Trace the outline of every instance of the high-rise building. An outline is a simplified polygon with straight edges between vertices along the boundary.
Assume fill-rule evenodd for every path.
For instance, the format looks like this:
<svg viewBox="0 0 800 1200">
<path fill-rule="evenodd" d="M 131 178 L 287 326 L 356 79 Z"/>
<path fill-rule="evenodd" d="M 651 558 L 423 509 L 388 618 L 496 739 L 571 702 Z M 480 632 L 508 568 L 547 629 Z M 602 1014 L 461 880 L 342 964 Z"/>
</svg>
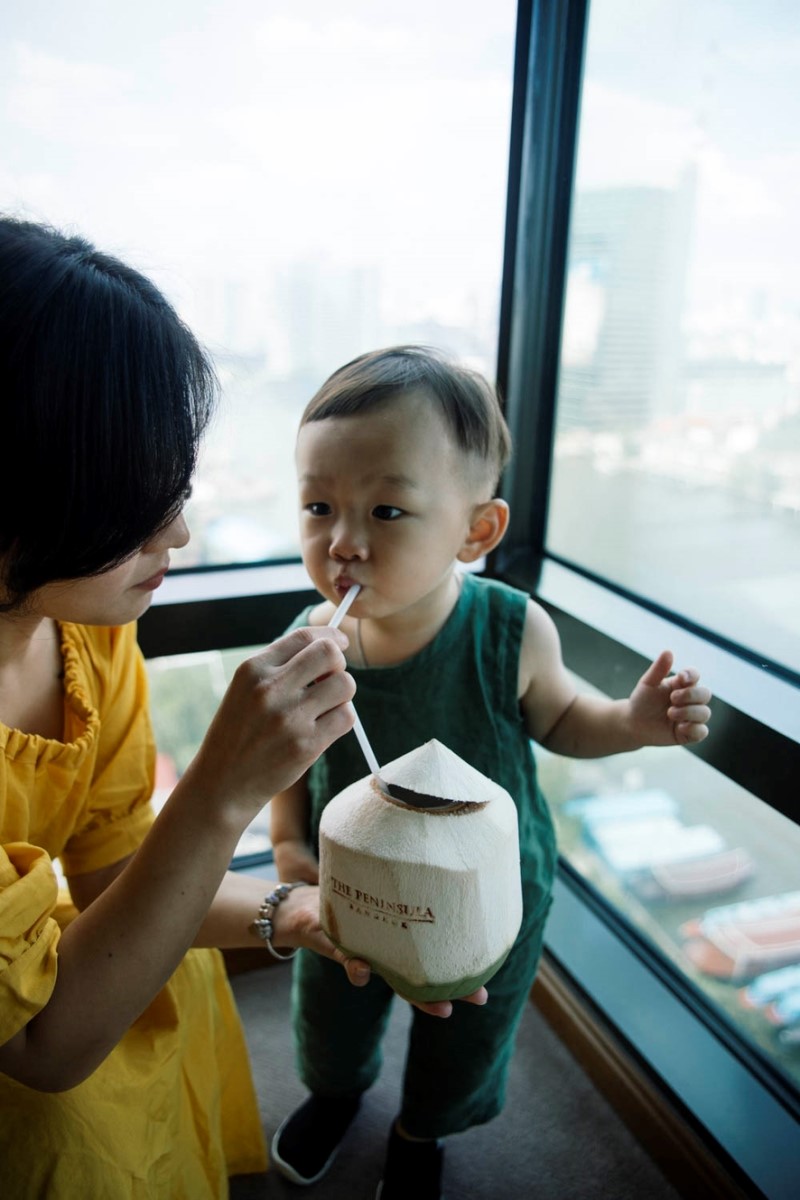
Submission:
<svg viewBox="0 0 800 1200">
<path fill-rule="evenodd" d="M 585 191 L 576 194 L 569 245 L 569 267 L 559 391 L 559 427 L 621 432 L 642 428 L 655 419 L 684 410 L 681 327 L 694 191 L 693 175 L 686 174 L 677 188 L 630 187 Z"/>
<path fill-rule="evenodd" d="M 349 359 L 380 344 L 380 276 L 377 268 L 368 266 L 339 266 L 311 261 L 298 261 L 291 264 L 278 285 L 279 302 L 286 339 L 291 372 L 314 378 L 320 383 L 335 369 Z"/>
</svg>

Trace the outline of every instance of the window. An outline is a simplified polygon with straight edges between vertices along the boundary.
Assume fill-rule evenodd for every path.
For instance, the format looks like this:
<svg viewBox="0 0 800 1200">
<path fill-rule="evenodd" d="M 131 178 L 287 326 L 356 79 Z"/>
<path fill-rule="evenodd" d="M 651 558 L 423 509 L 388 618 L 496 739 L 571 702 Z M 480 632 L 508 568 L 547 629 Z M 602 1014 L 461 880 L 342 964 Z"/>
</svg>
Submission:
<svg viewBox="0 0 800 1200">
<path fill-rule="evenodd" d="M 591 5 L 570 229 L 547 549 L 554 555 L 695 624 L 800 678 L 800 234 L 796 219 L 800 190 L 797 132 L 800 107 L 792 56 L 796 45 L 796 14 L 786 5 L 653 0 L 646 5 L 610 0 Z"/>
<path fill-rule="evenodd" d="M 800 286 L 785 264 L 800 248 L 791 195 L 800 190 L 800 170 L 785 105 L 791 94 L 781 27 L 743 4 L 721 25 L 717 5 L 651 4 L 594 3 L 589 22 L 570 224 L 546 552 L 787 669 L 800 667 L 800 365 L 795 344 Z M 800 1076 L 800 828 L 688 753 L 649 751 L 593 764 L 548 763 L 563 857 L 798 1087 Z M 636 52 L 645 20 L 649 32 L 647 60 Z"/>
<path fill-rule="evenodd" d="M 399 341 L 432 342 L 492 375 L 496 354 L 516 13 L 511 0 L 486 7 L 477 0 L 375 5 L 358 0 L 339 3 L 241 0 L 224 5 L 179 0 L 167 6 L 146 0 L 130 10 L 53 0 L 43 21 L 40 4 L 19 6 L 6 16 L 0 56 L 1 210 L 78 231 L 153 277 L 212 354 L 222 388 L 222 405 L 206 441 L 187 516 L 193 540 L 172 558 L 177 567 L 273 560 L 297 555 L 293 444 L 299 414 L 330 371 L 362 351 Z M 162 801 L 199 744 L 232 668 L 248 650 L 209 651 L 148 659 L 160 760 L 156 802 Z M 269 846 L 265 814 L 241 841 L 239 855 L 262 852 Z"/>
<path fill-rule="evenodd" d="M 431 342 L 492 373 L 495 365 L 516 12 L 512 0 L 486 5 L 477 0 L 406 0 L 402 3 L 236 0 L 228 4 L 143 0 L 130 8 L 55 0 L 12 7 L 5 15 L 0 61 L 0 129 L 4 148 L 0 208 L 76 230 L 137 266 L 159 283 L 214 356 L 225 399 L 209 438 L 187 516 L 194 537 L 174 565 L 246 562 L 292 556 L 297 548 L 292 451 L 297 420 L 306 402 L 331 371 L 358 353 L 400 340 Z"/>
<path fill-rule="evenodd" d="M 293 444 L 300 411 L 330 371 L 360 352 L 397 341 L 432 342 L 491 375 L 496 361 L 516 12 L 512 0 L 486 7 L 477 0 L 383 4 L 236 0 L 229 4 L 142 1 L 134 9 L 56 0 L 19 6 L 6 14 L 0 56 L 0 128 L 4 149 L 0 183 L 0 210 L 79 233 L 153 277 L 212 354 L 223 391 L 220 410 L 207 437 L 187 516 L 193 537 L 172 565 L 185 568 L 293 558 L 297 553 Z M 148 657 L 159 762 L 156 803 L 161 803 L 197 748 L 231 671 L 255 639 L 277 636 L 284 623 L 282 613 L 231 644 L 227 630 L 206 650 Z M 240 856 L 269 848 L 264 815 L 241 841 Z M 170 578 L 159 600 L 187 578 Z"/>
<path fill-rule="evenodd" d="M 761 1193 L 777 1200 L 792 1194 L 800 1165 L 797 971 L 800 966 L 797 775 L 800 770 L 800 604 L 800 528 L 795 490 L 800 442 L 794 324 L 797 238 L 794 219 L 796 95 L 789 68 L 796 41 L 787 6 L 619 0 L 567 0 L 557 7 L 536 1 L 520 5 L 531 25 L 520 45 L 517 75 L 526 79 L 526 104 L 515 109 L 511 175 L 520 179 L 504 282 L 507 396 L 517 455 L 504 485 L 512 506 L 509 538 L 491 562 L 492 572 L 533 592 L 555 616 L 568 665 L 582 683 L 615 697 L 626 696 L 651 659 L 665 646 L 701 668 L 716 695 L 711 737 L 695 751 L 645 751 L 591 763 L 536 756 L 557 824 L 561 862 L 545 943 L 553 958 Z"/>
<path fill-rule="evenodd" d="M 152 717 L 157 741 L 156 785 L 153 800 L 155 811 L 160 810 L 174 786 L 193 758 L 239 663 L 256 652 L 259 646 L 237 650 L 211 650 L 147 659 Z M 247 860 L 265 861 L 271 851 L 268 808 L 265 807 L 251 823 L 240 839 L 236 851 L 237 865 L 244 865 Z"/>
<path fill-rule="evenodd" d="M 636 931 L 685 980 L 707 1008 L 776 1069 L 792 1091 L 800 1091 L 800 874 L 800 828 L 695 756 L 670 749 L 652 748 L 599 760 L 571 760 L 537 751 L 542 785 L 556 820 L 559 850 L 574 871 L 625 918 Z M 594 690 L 583 680 L 576 681 L 583 692 Z"/>
</svg>

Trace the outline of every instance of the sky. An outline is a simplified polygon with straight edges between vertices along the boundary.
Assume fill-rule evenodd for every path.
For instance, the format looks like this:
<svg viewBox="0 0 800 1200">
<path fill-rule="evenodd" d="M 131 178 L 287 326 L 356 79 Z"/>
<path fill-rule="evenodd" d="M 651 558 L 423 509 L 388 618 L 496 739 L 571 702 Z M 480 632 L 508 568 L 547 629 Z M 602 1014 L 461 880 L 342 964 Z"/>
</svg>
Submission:
<svg viewBox="0 0 800 1200">
<path fill-rule="evenodd" d="M 800 243 L 796 215 L 800 207 L 800 91 L 796 83 L 800 69 L 800 9 L 790 0 L 668 0 L 608 0 L 592 5 L 578 168 L 578 187 L 631 185 L 672 186 L 689 163 L 697 169 L 697 193 L 690 300 L 695 309 L 708 309 L 744 293 L 765 292 L 800 316 Z"/>
<path fill-rule="evenodd" d="M 495 305 L 500 276 L 507 168 L 515 10 L 510 0 L 386 0 L 301 0 L 147 0 L 125 8 L 95 0 L 30 0 L 6 8 L 0 61 L 0 207 L 75 228 L 149 272 L 176 301 L 202 311 L 196 296 L 220 279 L 263 280 L 286 262 L 379 267 L 383 305 L 393 318 L 468 321 L 474 304 Z M 582 189 L 639 185 L 671 187 L 690 163 L 698 180 L 688 306 L 699 329 L 746 318 L 756 296 L 784 314 L 800 315 L 800 148 L 796 137 L 800 122 L 800 13 L 792 0 L 594 0 L 591 6 L 577 177 Z"/>
<path fill-rule="evenodd" d="M 420 309 L 420 294 L 452 308 L 452 292 L 498 286 L 505 201 L 515 13 L 512 2 L 366 3 L 202 2 L 141 3 L 128 8 L 79 0 L 31 0 L 6 12 L 0 62 L 0 205 L 60 224 L 74 224 L 100 244 L 129 258 L 175 293 L 187 278 L 216 273 L 238 278 L 296 258 L 382 264 L 394 306 Z"/>
</svg>

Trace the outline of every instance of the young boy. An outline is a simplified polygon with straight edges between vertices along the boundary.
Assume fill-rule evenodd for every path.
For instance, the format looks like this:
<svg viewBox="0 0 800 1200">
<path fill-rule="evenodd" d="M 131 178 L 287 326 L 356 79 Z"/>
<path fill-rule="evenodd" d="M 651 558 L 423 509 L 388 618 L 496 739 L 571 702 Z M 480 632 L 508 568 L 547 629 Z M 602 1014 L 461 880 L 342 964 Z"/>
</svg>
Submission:
<svg viewBox="0 0 800 1200">
<path fill-rule="evenodd" d="M 493 494 L 509 454 L 509 436 L 495 392 L 483 378 L 422 347 L 405 346 L 365 354 L 334 373 L 305 408 L 297 441 L 303 559 L 324 602 L 300 615 L 297 624 L 324 625 L 353 582 L 362 587 L 342 627 L 350 638 L 349 669 L 356 679 L 358 712 L 379 761 L 390 761 L 434 737 L 510 792 L 518 808 L 524 904 L 523 922 L 515 947 L 489 985 L 488 1006 L 458 1005 L 447 1023 L 414 1013 L 399 1116 L 392 1126 L 379 1196 L 384 1200 L 436 1200 L 440 1194 L 442 1150 L 438 1139 L 487 1121 L 500 1112 L 517 1027 L 536 973 L 556 862 L 555 831 L 539 788 L 530 740 L 560 754 L 592 758 L 651 745 L 689 744 L 706 738 L 710 693 L 689 668 L 671 676 L 672 654 L 661 652 L 626 700 L 613 701 L 577 694 L 563 666 L 557 630 L 543 608 L 520 591 L 457 569 L 482 558 L 499 544 L 507 527 L 508 505 Z M 349 988 L 340 969 L 312 953 L 300 952 L 294 982 L 294 1025 L 300 1073 L 311 1095 L 280 1127 L 272 1143 L 274 1165 L 296 1183 L 313 1184 L 325 1173 L 380 1066 L 380 1046 L 393 993 L 377 975 L 358 993 Z M 367 770 L 356 739 L 347 736 L 333 745 L 297 785 L 272 800 L 272 838 L 279 875 L 283 879 L 317 881 L 317 829 L 324 804 Z"/>
</svg>

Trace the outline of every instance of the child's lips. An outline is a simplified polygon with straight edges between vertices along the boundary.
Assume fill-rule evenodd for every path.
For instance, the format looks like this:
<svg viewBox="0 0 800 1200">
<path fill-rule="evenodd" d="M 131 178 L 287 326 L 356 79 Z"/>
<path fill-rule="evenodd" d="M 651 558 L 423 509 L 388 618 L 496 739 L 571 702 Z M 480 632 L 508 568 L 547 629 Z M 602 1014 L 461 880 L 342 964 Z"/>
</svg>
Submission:
<svg viewBox="0 0 800 1200">
<path fill-rule="evenodd" d="M 361 587 L 364 586 L 350 577 L 343 576 L 336 579 L 334 585 L 336 591 L 340 596 L 344 596 L 349 590 L 353 586 L 357 584 Z"/>
</svg>

